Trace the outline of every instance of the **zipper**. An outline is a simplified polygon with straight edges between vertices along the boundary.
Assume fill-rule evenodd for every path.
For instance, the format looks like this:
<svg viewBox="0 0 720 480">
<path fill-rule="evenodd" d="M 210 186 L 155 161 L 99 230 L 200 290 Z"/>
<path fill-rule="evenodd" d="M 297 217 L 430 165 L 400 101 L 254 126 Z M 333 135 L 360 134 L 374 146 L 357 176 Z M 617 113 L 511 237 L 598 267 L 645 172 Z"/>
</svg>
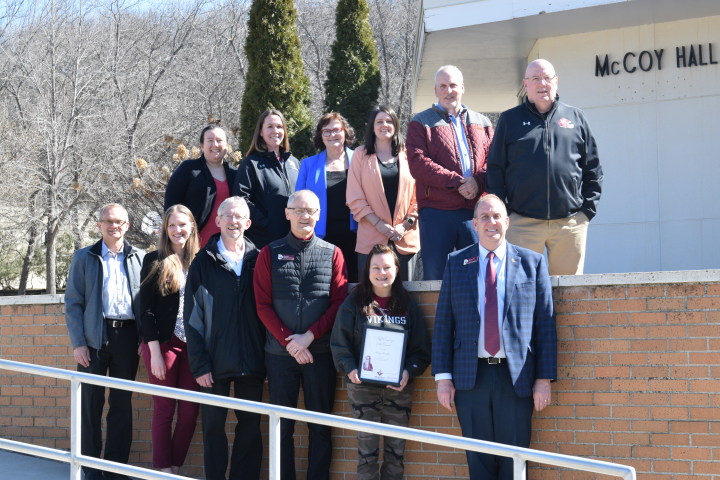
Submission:
<svg viewBox="0 0 720 480">
<path fill-rule="evenodd" d="M 550 166 L 549 143 L 549 132 L 548 123 L 547 119 L 543 119 L 545 120 L 544 126 L 545 124 L 544 131 L 545 150 L 547 161 L 547 219 L 550 220 L 550 172 L 551 164 Z"/>
<path fill-rule="evenodd" d="M 303 326 L 303 302 L 302 283 L 302 279 L 304 279 L 305 273 L 305 266 L 304 255 L 305 251 L 299 251 L 300 259 L 300 277 L 301 281 L 299 287 L 299 297 L 300 303 L 299 301 L 300 319 L 300 330 Z"/>
<path fill-rule="evenodd" d="M 550 169 L 549 138 L 549 126 L 548 119 L 544 117 L 532 107 L 528 104 L 528 109 L 533 113 L 539 117 L 543 121 L 544 129 L 543 135 L 544 145 L 547 161 L 547 183 L 546 187 L 547 195 L 547 219 L 550 220 Z M 555 107 L 556 109 L 557 102 L 549 112 L 548 110 L 548 118 Z"/>
<path fill-rule="evenodd" d="M 280 163 L 280 159 L 276 159 L 280 165 L 281 176 L 286 189 L 286 193 L 288 196 L 291 194 L 289 184 L 287 177 L 287 172 L 286 165 L 287 161 Z"/>
<path fill-rule="evenodd" d="M 242 275 L 238 276 L 236 274 L 235 294 L 234 296 L 239 299 L 240 302 L 242 302 L 242 298 L 239 298 L 239 297 L 241 282 Z M 244 370 L 242 362 L 242 356 L 237 360 L 239 360 L 241 376 L 244 375 Z M 240 328 L 239 326 L 242 322 L 238 322 L 238 337 L 240 332 Z M 239 312 L 242 309 L 238 309 Z"/>
</svg>

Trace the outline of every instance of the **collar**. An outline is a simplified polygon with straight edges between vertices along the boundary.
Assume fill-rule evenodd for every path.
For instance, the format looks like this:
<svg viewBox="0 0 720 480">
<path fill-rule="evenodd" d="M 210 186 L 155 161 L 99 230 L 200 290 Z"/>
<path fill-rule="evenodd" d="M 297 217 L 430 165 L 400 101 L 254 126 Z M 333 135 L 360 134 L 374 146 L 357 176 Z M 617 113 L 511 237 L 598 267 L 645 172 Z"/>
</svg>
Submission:
<svg viewBox="0 0 720 480">
<path fill-rule="evenodd" d="M 448 115 L 448 117 L 452 116 L 441 106 L 439 102 L 437 103 L 432 105 L 432 108 L 438 111 L 447 115 Z M 455 118 L 461 117 L 462 115 L 466 113 L 468 109 L 467 108 L 464 104 L 461 104 L 461 108 L 459 113 L 458 114 Z"/>
<path fill-rule="evenodd" d="M 501 261 L 503 260 L 507 252 L 507 241 L 503 241 L 499 247 L 494 251 L 496 257 Z M 486 249 L 478 242 L 480 259 L 481 261 L 485 259 L 490 251 Z"/>
<path fill-rule="evenodd" d="M 221 235 L 217 242 L 218 251 L 221 255 L 225 256 L 226 253 L 231 258 L 239 254 L 237 254 L 229 251 L 225 246 L 222 238 Z M 244 257 L 245 249 L 245 244 L 243 240 L 243 242 L 242 249 L 240 253 L 239 252 L 240 258 Z"/>
<path fill-rule="evenodd" d="M 544 113 L 540 113 L 535 104 L 531 102 L 526 97 L 526 103 L 531 110 L 536 113 L 540 115 L 548 115 L 554 111 L 555 110 L 556 110 L 559 103 L 559 98 L 560 100 L 559 94 L 556 94 L 556 96 L 553 102 L 551 109 Z"/>
<path fill-rule="evenodd" d="M 100 244 L 101 242 L 101 257 L 105 257 L 108 252 L 111 252 L 105 243 L 101 238 Z M 124 254 L 125 246 L 123 243 L 123 248 L 116 254 L 112 254 L 115 256 Z"/>
<path fill-rule="evenodd" d="M 286 236 L 289 245 L 297 250 L 301 251 L 307 248 L 312 246 L 316 243 L 317 237 L 314 232 L 311 236 L 306 239 L 301 239 L 297 237 L 291 232 Z"/>
</svg>

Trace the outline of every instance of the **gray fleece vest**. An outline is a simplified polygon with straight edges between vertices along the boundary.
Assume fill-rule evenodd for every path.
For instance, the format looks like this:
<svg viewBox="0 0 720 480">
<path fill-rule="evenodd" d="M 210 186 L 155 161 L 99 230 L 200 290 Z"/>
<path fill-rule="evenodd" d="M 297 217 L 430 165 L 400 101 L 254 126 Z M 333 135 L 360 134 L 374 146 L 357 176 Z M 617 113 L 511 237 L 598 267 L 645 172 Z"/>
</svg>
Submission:
<svg viewBox="0 0 720 480">
<path fill-rule="evenodd" d="M 273 309 L 280 319 L 293 333 L 304 333 L 328 310 L 330 303 L 330 289 L 335 246 L 315 236 L 308 241 L 297 240 L 291 233 L 284 238 L 269 244 L 271 259 Z M 309 348 L 311 353 L 329 352 L 330 331 L 320 338 L 313 341 Z M 268 331 L 267 336 L 266 351 L 273 354 L 289 355 L 284 347 Z"/>
</svg>

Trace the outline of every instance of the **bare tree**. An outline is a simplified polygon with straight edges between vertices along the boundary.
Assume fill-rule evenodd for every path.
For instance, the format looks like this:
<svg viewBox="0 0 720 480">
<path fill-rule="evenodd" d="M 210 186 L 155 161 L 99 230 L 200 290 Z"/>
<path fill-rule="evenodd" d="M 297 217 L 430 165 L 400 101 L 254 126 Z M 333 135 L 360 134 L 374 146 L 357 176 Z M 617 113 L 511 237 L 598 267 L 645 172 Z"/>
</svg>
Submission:
<svg viewBox="0 0 720 480">
<path fill-rule="evenodd" d="M 62 248 L 81 248 L 90 239 L 99 206 L 114 200 L 125 205 L 131 216 L 130 240 L 146 248 L 156 241 L 152 225 L 142 230 L 142 223 L 161 214 L 166 181 L 182 159 L 199 156 L 199 131 L 210 121 L 222 121 L 230 131 L 230 144 L 237 149 L 241 100 L 246 83 L 247 61 L 244 50 L 250 0 L 161 0 L 150 7 L 138 0 L 97 0 L 87 3 L 70 0 L 7 0 L 0 4 L 0 127 L 5 134 L 0 140 L 0 190 L 0 227 L 18 242 L 13 248 L 21 262 L 19 281 L 23 293 L 39 256 L 44 256 L 46 291 L 53 294 L 62 280 L 67 254 L 57 263 L 57 242 L 62 238 Z M 419 0 L 369 0 L 382 77 L 380 102 L 394 106 L 404 124 L 409 120 L 412 63 Z M 312 112 L 315 121 L 322 115 L 326 72 L 335 35 L 335 0 L 297 0 L 298 26 L 306 75 L 311 80 Z M 239 162 L 241 152 L 231 152 L 230 161 Z"/>
<path fill-rule="evenodd" d="M 338 1 L 296 0 L 298 15 L 297 24 L 299 37 L 301 42 L 301 53 L 305 66 L 305 72 L 310 81 L 312 100 L 310 109 L 315 122 L 324 114 L 324 107 L 326 72 L 330 61 L 332 45 L 335 39 L 335 12 Z"/>
<path fill-rule="evenodd" d="M 380 102 L 393 107 L 396 111 L 403 126 L 407 125 L 411 118 L 411 104 L 412 62 L 414 54 L 417 20 L 420 4 L 419 0 L 368 0 L 370 5 L 370 20 L 374 33 L 378 50 L 378 57 L 382 80 L 380 92 Z"/>
</svg>

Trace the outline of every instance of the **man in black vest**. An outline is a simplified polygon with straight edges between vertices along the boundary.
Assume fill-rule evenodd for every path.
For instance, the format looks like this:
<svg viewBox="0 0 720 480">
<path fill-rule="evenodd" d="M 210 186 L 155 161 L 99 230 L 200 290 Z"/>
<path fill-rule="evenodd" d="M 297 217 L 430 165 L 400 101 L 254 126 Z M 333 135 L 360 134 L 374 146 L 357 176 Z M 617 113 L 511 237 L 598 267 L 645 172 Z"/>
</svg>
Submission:
<svg viewBox="0 0 720 480">
<path fill-rule="evenodd" d="M 348 273 L 340 249 L 315 236 L 314 229 L 320 215 L 319 198 L 310 190 L 299 190 L 289 197 L 285 214 L 291 225 L 291 231 L 287 236 L 264 247 L 258 257 L 254 277 L 254 282 L 258 315 L 267 328 L 265 348 L 270 403 L 296 408 L 301 382 L 303 389 L 306 410 L 331 414 L 334 401 L 336 374 L 329 343 L 337 311 L 347 296 Z M 308 480 L 328 480 L 331 460 L 331 430 L 329 426 L 309 424 Z M 294 435 L 294 420 L 281 419 L 281 480 L 295 480 Z"/>
</svg>

